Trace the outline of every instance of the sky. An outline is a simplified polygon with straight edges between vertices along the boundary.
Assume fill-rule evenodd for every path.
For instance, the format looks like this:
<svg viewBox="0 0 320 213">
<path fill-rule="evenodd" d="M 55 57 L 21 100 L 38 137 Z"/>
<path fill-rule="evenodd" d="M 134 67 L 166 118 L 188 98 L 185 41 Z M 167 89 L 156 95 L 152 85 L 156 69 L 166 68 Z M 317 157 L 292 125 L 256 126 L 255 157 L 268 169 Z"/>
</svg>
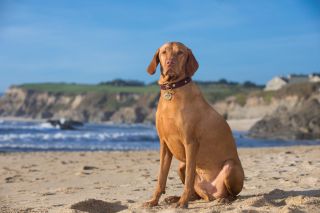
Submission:
<svg viewBox="0 0 320 213">
<path fill-rule="evenodd" d="M 56 0 L 52 1 L 34 0 L 0 0 L 0 92 L 4 91 L 11 85 L 41 82 L 69 82 L 94 84 L 119 78 L 152 82 L 159 78 L 159 71 L 153 76 L 147 75 L 146 68 L 158 47 L 169 41 L 180 41 L 192 50 L 200 66 L 194 77 L 197 80 L 218 80 L 222 78 L 233 81 L 242 82 L 248 80 L 262 85 L 276 75 L 305 74 L 320 71 L 320 0 L 203 0 L 199 1 L 177 0 L 150 1 L 146 0 L 135 1 L 125 0 L 110 1 L 106 0 L 86 1 L 79 0 L 75 1 Z"/>
</svg>

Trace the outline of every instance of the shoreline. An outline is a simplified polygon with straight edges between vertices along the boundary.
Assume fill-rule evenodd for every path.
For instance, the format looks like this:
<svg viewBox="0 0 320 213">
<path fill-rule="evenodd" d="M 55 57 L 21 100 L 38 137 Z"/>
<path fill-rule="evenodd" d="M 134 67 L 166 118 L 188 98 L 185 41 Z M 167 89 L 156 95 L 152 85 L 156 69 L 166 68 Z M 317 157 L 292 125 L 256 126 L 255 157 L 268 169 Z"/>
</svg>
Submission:
<svg viewBox="0 0 320 213">
<path fill-rule="evenodd" d="M 30 122 L 44 122 L 47 120 L 45 119 L 37 119 L 22 117 L 14 117 L 8 116 L 10 117 L 0 117 L 0 122 L 1 120 L 4 121 L 15 121 Z"/>
<path fill-rule="evenodd" d="M 317 212 L 320 207 L 320 179 L 320 162 L 319 158 L 320 146 L 293 146 L 291 147 L 261 148 L 239 148 L 238 152 L 244 168 L 246 177 L 244 188 L 237 200 L 228 205 L 220 204 L 216 201 L 208 202 L 201 200 L 189 202 L 189 209 L 184 211 L 176 210 L 163 203 L 163 199 L 168 196 L 181 194 L 183 189 L 177 174 L 178 162 L 174 159 L 169 174 L 167 184 L 167 192 L 160 200 L 160 205 L 150 209 L 141 209 L 142 203 L 150 198 L 155 187 L 159 165 L 159 151 L 71 152 L 42 152 L 20 153 L 0 153 L 0 204 L 0 212 L 62 212 L 77 213 L 89 211 L 96 212 L 100 211 L 111 212 L 199 212 L 239 212 L 243 211 L 282 212 L 300 211 L 309 212 Z"/>
<path fill-rule="evenodd" d="M 227 120 L 227 122 L 232 130 L 233 131 L 248 131 L 255 123 L 261 119 L 262 118 L 254 118 L 250 119 L 235 119 Z M 40 123 L 45 122 L 48 120 L 46 119 L 36 119 L 21 117 L 0 117 L 0 121 L 12 121 L 31 122 L 38 122 Z M 109 122 L 105 122 L 97 123 L 98 124 L 113 124 L 112 122 L 108 121 Z M 141 124 L 140 122 L 139 124 Z"/>
</svg>

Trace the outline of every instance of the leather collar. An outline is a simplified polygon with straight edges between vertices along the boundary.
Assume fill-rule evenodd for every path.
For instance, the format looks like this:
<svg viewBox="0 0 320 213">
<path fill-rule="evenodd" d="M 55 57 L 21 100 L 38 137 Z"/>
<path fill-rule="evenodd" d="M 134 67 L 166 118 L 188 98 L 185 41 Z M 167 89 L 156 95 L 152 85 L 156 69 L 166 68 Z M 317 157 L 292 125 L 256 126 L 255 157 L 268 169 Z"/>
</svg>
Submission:
<svg viewBox="0 0 320 213">
<path fill-rule="evenodd" d="M 185 78 L 180 81 L 168 84 L 161 84 L 159 85 L 161 90 L 170 90 L 178 88 L 183 86 L 191 82 L 193 80 L 189 77 L 187 77 Z"/>
</svg>

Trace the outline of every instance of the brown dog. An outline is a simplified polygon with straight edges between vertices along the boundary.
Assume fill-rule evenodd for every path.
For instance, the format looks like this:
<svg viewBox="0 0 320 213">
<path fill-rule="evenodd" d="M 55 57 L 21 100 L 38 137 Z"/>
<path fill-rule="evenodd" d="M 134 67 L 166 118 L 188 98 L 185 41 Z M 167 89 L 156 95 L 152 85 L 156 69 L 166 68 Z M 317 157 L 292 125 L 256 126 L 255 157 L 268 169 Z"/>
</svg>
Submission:
<svg viewBox="0 0 320 213">
<path fill-rule="evenodd" d="M 165 44 L 157 50 L 147 70 L 151 74 L 155 73 L 157 65 L 160 63 L 161 67 L 161 76 L 159 82 L 161 89 L 161 94 L 156 115 L 156 125 L 160 141 L 160 168 L 157 185 L 155 192 L 152 199 L 143 205 L 149 207 L 157 205 L 160 197 L 165 191 L 166 182 L 171 162 L 173 156 L 181 162 L 178 172 L 181 179 L 185 186 L 183 193 L 175 207 L 187 207 L 189 199 L 197 195 L 208 201 L 218 198 L 223 198 L 234 197 L 242 190 L 244 178 L 244 173 L 238 155 L 234 139 L 230 128 L 222 116 L 217 113 L 205 100 L 197 86 L 191 81 L 191 77 L 198 68 L 198 64 L 190 49 L 181 43 L 177 42 L 171 42 Z"/>
</svg>

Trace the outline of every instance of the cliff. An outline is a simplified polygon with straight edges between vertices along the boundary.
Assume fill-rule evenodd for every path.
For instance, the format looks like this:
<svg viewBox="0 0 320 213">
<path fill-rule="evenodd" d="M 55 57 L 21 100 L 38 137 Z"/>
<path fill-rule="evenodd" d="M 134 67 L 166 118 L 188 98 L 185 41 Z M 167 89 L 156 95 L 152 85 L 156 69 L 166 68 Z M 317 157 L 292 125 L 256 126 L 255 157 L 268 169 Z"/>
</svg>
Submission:
<svg viewBox="0 0 320 213">
<path fill-rule="evenodd" d="M 306 84 L 297 85 L 294 87 L 286 87 L 287 92 L 294 93 L 296 94 L 296 99 L 295 104 L 283 104 L 277 107 L 275 111 L 271 114 L 267 115 L 262 119 L 255 124 L 249 131 L 249 136 L 257 138 L 282 139 L 285 140 L 301 140 L 320 139 L 320 84 Z"/>
<path fill-rule="evenodd" d="M 86 122 L 102 122 L 111 121 L 119 123 L 130 123 L 153 122 L 153 116 L 155 112 L 155 107 L 158 99 L 158 95 L 154 93 L 145 94 L 127 93 L 122 92 L 118 93 L 91 93 L 75 94 L 69 93 L 37 91 L 25 89 L 17 87 L 11 87 L 0 100 L 0 117 L 20 117 L 38 119 L 46 119 L 59 118 L 63 117 Z"/>
<path fill-rule="evenodd" d="M 119 85 L 101 84 L 95 85 L 75 84 L 53 83 L 42 83 L 40 84 L 27 84 L 10 87 L 3 97 L 0 97 L 0 117 L 13 117 L 39 119 L 57 119 L 62 117 L 87 122 L 107 122 L 109 121 L 117 123 L 154 123 L 156 107 L 159 97 L 159 86 L 154 84 L 146 85 Z M 255 90 L 261 90 L 261 88 L 256 86 L 224 82 L 196 82 L 201 88 L 207 100 L 213 103 L 224 98 L 237 93 L 246 93 Z"/>
<path fill-rule="evenodd" d="M 11 87 L 0 99 L 0 117 L 20 117 L 38 119 L 54 119 L 63 117 L 86 122 L 102 122 L 129 123 L 154 123 L 155 113 L 159 95 L 158 88 L 145 88 L 114 90 L 108 89 L 101 92 L 99 87 L 98 92 L 61 92 L 58 85 L 54 85 L 55 90 L 43 89 L 38 88 L 34 89 L 16 86 Z M 319 93 L 320 83 L 307 83 L 309 84 L 294 85 L 286 87 L 276 92 L 265 92 L 257 89 L 248 91 L 247 90 L 236 93 L 231 93 L 226 98 L 215 100 L 211 97 L 221 96 L 216 88 L 210 87 L 203 89 L 204 94 L 214 108 L 227 119 L 233 120 L 238 119 L 260 119 L 272 115 L 285 107 L 287 111 L 291 111 L 304 104 L 311 97 L 318 97 Z M 239 89 L 235 88 L 232 90 L 236 91 Z"/>
</svg>

